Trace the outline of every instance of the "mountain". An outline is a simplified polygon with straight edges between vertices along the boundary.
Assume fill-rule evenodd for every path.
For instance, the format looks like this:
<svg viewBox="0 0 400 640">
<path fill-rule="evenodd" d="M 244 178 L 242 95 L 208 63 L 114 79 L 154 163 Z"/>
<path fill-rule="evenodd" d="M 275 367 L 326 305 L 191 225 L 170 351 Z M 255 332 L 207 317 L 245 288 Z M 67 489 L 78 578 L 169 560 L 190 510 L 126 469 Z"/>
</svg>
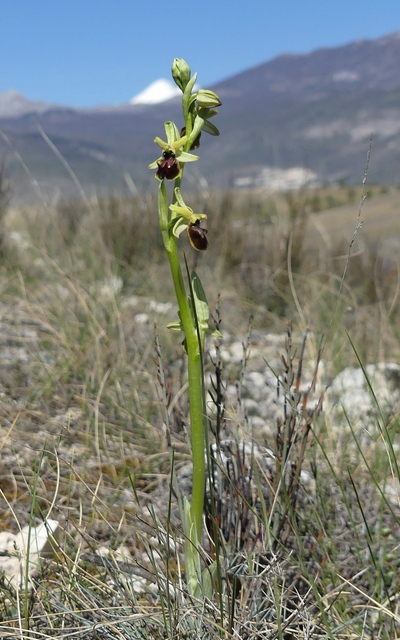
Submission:
<svg viewBox="0 0 400 640">
<path fill-rule="evenodd" d="M 319 182 L 345 181 L 359 184 L 363 175 L 370 138 L 374 134 L 368 180 L 378 182 L 399 182 L 400 157 L 400 32 L 374 40 L 360 40 L 341 47 L 320 49 L 304 55 L 285 54 L 227 79 L 212 87 L 223 101 L 216 121 L 222 135 L 218 138 L 202 135 L 201 161 L 191 166 L 187 174 L 194 182 L 202 175 L 212 187 L 267 186 L 272 175 L 294 168 L 303 168 Z M 139 103 L 93 109 L 78 109 L 51 106 L 4 115 L 0 115 L 0 159 L 6 154 L 7 166 L 19 198 L 24 198 L 31 188 L 32 177 L 27 178 L 15 153 L 20 155 L 34 178 L 46 194 L 77 195 L 70 176 L 45 139 L 44 131 L 79 179 L 87 194 L 126 191 L 124 174 L 128 174 L 140 190 L 155 189 L 154 176 L 146 166 L 158 156 L 158 148 L 152 143 L 156 135 L 163 136 L 163 120 L 174 120 L 180 127 L 181 121 L 179 98 L 157 104 Z"/>
<path fill-rule="evenodd" d="M 398 169 L 400 157 L 400 33 L 395 33 L 375 40 L 360 40 L 341 47 L 320 49 L 305 55 L 285 54 L 226 80 L 214 87 L 223 102 L 223 123 L 230 135 L 221 137 L 220 153 L 234 174 L 247 172 L 257 172 L 262 165 L 287 168 L 294 165 L 305 166 L 317 172 L 323 181 L 341 180 L 359 183 L 364 170 L 366 155 L 371 135 L 373 136 L 370 180 L 388 182 L 399 181 Z"/>
<path fill-rule="evenodd" d="M 44 102 L 32 101 L 27 98 L 14 89 L 11 89 L 0 94 L 0 118 L 15 117 L 22 116 L 31 113 L 40 113 L 52 107 Z"/>
</svg>

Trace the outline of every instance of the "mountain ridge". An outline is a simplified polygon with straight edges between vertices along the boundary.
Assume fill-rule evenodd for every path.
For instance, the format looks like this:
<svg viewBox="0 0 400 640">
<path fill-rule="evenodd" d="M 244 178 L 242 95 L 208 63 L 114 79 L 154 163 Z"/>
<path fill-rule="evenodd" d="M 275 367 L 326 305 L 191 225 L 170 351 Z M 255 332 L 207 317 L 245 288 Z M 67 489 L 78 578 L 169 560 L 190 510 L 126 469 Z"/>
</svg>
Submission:
<svg viewBox="0 0 400 640">
<path fill-rule="evenodd" d="M 397 182 L 400 155 L 400 33 L 396 32 L 375 40 L 360 40 L 335 48 L 322 48 L 306 54 L 284 54 L 212 85 L 223 101 L 217 123 L 222 136 L 218 139 L 203 135 L 200 162 L 190 168 L 194 177 L 200 172 L 213 189 L 241 184 L 260 185 L 260 175 L 268 175 L 268 167 L 287 169 L 303 166 L 317 174 L 322 182 L 342 181 L 358 182 L 362 176 L 370 137 L 374 133 L 370 176 L 375 181 Z M 153 189 L 153 177 L 147 166 L 158 154 L 153 142 L 155 135 L 163 136 L 163 121 L 171 119 L 180 124 L 180 99 L 171 99 L 160 104 L 129 104 L 82 109 L 53 105 L 47 109 L 6 118 L 0 116 L 0 127 L 10 141 L 9 149 L 0 138 L 0 157 L 6 152 L 10 176 L 21 174 L 12 155 L 18 151 L 36 178 L 52 185 L 59 184 L 63 195 L 72 195 L 74 186 L 69 183 L 63 165 L 57 162 L 39 132 L 38 123 L 70 165 L 88 194 L 109 191 L 122 192 L 126 189 L 124 174 L 129 173 L 139 188 Z"/>
<path fill-rule="evenodd" d="M 54 108 L 67 109 L 78 111 L 111 110 L 124 108 L 137 104 L 155 104 L 169 100 L 179 95 L 179 90 L 173 91 L 175 87 L 172 81 L 164 78 L 160 78 L 149 83 L 146 87 L 127 102 L 114 105 L 96 105 L 88 107 L 80 107 L 57 103 L 47 103 L 43 101 L 32 100 L 15 89 L 8 89 L 0 94 L 0 117 L 11 117 L 13 113 L 9 112 L 4 116 L 2 109 L 3 105 L 10 101 L 11 96 L 31 109 L 29 112 L 35 111 L 50 110 Z M 352 49 L 359 49 L 364 46 L 372 44 L 377 47 L 398 42 L 398 52 L 400 52 L 400 31 L 396 31 L 376 39 L 359 39 L 338 47 L 322 47 L 303 54 L 287 52 L 234 74 L 221 81 L 214 83 L 212 87 L 220 87 L 224 90 L 224 86 L 245 76 L 249 78 L 251 74 L 276 67 L 287 62 L 293 63 L 300 63 L 303 67 L 301 76 L 297 74 L 289 80 L 295 79 L 304 83 L 305 74 L 304 67 L 310 59 L 315 62 L 316 57 L 340 50 L 346 52 Z M 372 74 L 370 68 L 369 70 L 374 80 L 380 79 L 380 83 L 372 86 L 387 87 L 400 86 L 400 75 L 396 73 L 392 74 L 383 82 L 384 78 L 380 77 L 375 69 Z M 346 69 L 343 69 L 344 76 L 332 78 L 338 82 L 361 81 L 359 74 L 352 69 L 346 77 Z M 137 101 L 150 90 L 161 91 L 160 99 L 154 100 L 149 91 L 149 101 Z M 269 83 L 269 89 L 278 93 L 293 87 L 288 84 L 279 86 Z M 264 75 L 263 80 L 270 81 L 272 76 L 268 73 Z"/>
</svg>

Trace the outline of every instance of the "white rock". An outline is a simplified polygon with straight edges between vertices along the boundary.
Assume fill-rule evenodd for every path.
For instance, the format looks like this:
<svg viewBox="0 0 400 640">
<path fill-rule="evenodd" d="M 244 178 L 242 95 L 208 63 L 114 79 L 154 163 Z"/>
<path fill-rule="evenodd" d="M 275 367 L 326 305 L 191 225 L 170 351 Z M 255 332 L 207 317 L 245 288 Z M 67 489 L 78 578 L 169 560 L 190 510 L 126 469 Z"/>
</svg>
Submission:
<svg viewBox="0 0 400 640">
<path fill-rule="evenodd" d="M 31 527 L 28 525 L 15 535 L 9 532 L 0 532 L 0 570 L 4 575 L 5 579 L 16 589 L 24 589 L 26 585 L 29 589 L 32 587 L 31 578 L 39 568 L 41 559 L 51 557 L 57 545 L 59 525 L 57 521 L 49 519 L 36 527 Z"/>
<path fill-rule="evenodd" d="M 156 313 L 162 315 L 164 315 L 170 312 L 174 306 L 172 302 L 161 303 L 153 300 L 151 300 L 149 304 L 149 308 Z"/>
<path fill-rule="evenodd" d="M 351 419 L 360 419 L 377 411 L 376 403 L 373 396 L 373 393 L 382 410 L 395 412 L 400 402 L 399 384 L 400 378 L 400 366 L 394 363 L 378 363 L 365 366 L 365 372 L 360 368 L 347 367 L 335 377 L 329 389 L 329 398 L 333 405 L 343 408 Z M 372 388 L 373 392 L 369 389 L 369 382 Z"/>
<path fill-rule="evenodd" d="M 149 322 L 149 318 L 148 314 L 144 313 L 139 313 L 134 316 L 134 319 L 137 324 L 148 324 Z"/>
<path fill-rule="evenodd" d="M 122 291 L 123 286 L 123 282 L 122 278 L 114 276 L 107 277 L 103 281 L 94 283 L 94 284 L 91 288 L 92 293 L 103 298 L 112 298 L 117 295 Z"/>
</svg>

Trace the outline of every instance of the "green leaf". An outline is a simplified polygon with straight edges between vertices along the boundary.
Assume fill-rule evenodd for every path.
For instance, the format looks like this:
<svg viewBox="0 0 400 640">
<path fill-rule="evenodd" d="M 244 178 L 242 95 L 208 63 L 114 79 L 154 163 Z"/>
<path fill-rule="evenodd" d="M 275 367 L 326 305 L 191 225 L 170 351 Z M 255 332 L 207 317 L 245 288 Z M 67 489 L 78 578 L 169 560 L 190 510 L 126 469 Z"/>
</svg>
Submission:
<svg viewBox="0 0 400 640">
<path fill-rule="evenodd" d="M 195 302 L 197 318 L 199 323 L 204 323 L 205 321 L 208 325 L 209 313 L 209 309 L 205 292 L 199 277 L 194 270 L 191 275 L 191 279 L 193 291 L 195 298 Z"/>
<path fill-rule="evenodd" d="M 188 103 L 189 107 L 196 101 L 197 93 L 193 93 L 195 94 L 191 94 L 189 98 Z"/>
<path fill-rule="evenodd" d="M 201 583 L 202 575 L 201 571 L 200 554 L 197 547 L 198 542 L 196 538 L 195 524 L 190 503 L 186 495 L 184 498 L 184 529 L 187 539 L 185 547 L 185 568 L 188 587 L 189 592 L 195 597 L 200 598 L 201 596 Z"/>
<path fill-rule="evenodd" d="M 205 336 L 209 331 L 208 320 L 209 322 L 209 308 L 204 290 L 198 275 L 193 271 L 191 275 L 191 285 L 194 298 L 192 302 L 200 336 L 201 349 L 204 350 L 204 340 Z"/>
<path fill-rule="evenodd" d="M 218 566 L 216 562 L 212 562 L 207 568 L 202 571 L 202 583 L 203 589 L 205 596 L 211 600 L 213 596 L 214 592 L 214 588 L 213 586 L 216 580 L 218 573 Z"/>
<path fill-rule="evenodd" d="M 197 79 L 197 73 L 194 73 L 193 75 L 187 84 L 184 92 L 183 99 L 189 102 L 189 101 L 192 91 Z"/>
<path fill-rule="evenodd" d="M 168 207 L 167 194 L 165 185 L 163 180 L 159 186 L 158 203 L 158 207 L 159 221 L 160 227 L 162 234 L 165 248 L 168 252 L 170 248 L 170 239 L 168 227 L 169 223 L 168 216 L 169 218 Z"/>
<path fill-rule="evenodd" d="M 191 97 L 191 93 L 195 84 L 197 77 L 196 72 L 189 81 L 185 88 L 183 95 L 182 101 L 183 115 L 186 123 L 189 114 Z"/>
<path fill-rule="evenodd" d="M 205 118 L 203 119 L 208 120 L 218 114 L 218 109 L 211 108 L 207 108 L 199 107 L 198 109 L 198 113 L 200 117 Z"/>
<path fill-rule="evenodd" d="M 194 120 L 192 132 L 190 138 L 191 142 L 193 142 L 197 137 L 203 128 L 205 123 L 205 119 L 198 115 L 197 114 Z"/>
<path fill-rule="evenodd" d="M 203 127 L 203 131 L 204 131 L 214 136 L 219 136 L 220 134 L 219 130 L 218 129 L 215 125 L 211 123 L 207 120 L 205 120 Z"/>
</svg>

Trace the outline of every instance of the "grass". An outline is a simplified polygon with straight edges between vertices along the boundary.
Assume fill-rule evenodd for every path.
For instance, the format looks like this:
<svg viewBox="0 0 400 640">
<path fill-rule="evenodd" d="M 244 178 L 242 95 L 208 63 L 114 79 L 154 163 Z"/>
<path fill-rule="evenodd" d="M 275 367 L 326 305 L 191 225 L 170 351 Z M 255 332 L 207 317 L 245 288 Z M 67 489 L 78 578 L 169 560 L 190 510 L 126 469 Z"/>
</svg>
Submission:
<svg viewBox="0 0 400 640">
<path fill-rule="evenodd" d="M 398 416 L 379 406 L 373 383 L 364 371 L 373 401 L 376 428 L 366 440 L 351 417 L 332 412 L 319 399 L 329 381 L 344 368 L 379 361 L 399 361 L 398 263 L 386 264 L 379 256 L 374 236 L 368 234 L 369 220 L 390 218 L 396 192 L 372 187 L 373 198 L 365 204 L 366 227 L 358 235 L 340 299 L 333 317 L 350 236 L 342 239 L 343 219 L 353 229 L 358 206 L 347 188 L 288 197 L 243 193 L 199 194 L 194 209 L 208 213 L 210 247 L 207 257 L 188 255 L 201 274 L 224 337 L 222 344 L 210 342 L 206 378 L 213 381 L 209 401 L 211 474 L 208 482 L 207 531 L 202 551 L 206 564 L 217 560 L 217 571 L 208 577 L 215 586 L 215 598 L 192 599 L 185 588 L 184 542 L 176 495 L 191 491 L 187 433 L 188 412 L 181 345 L 164 327 L 175 315 L 171 285 L 165 274 L 154 199 L 148 197 L 72 203 L 8 211 L 2 218 L 0 408 L 2 419 L 0 434 L 0 530 L 16 532 L 22 527 L 52 517 L 61 523 L 59 545 L 53 558 L 44 560 L 31 591 L 15 591 L 4 578 L 0 584 L 0 636 L 6 638 L 283 638 L 398 638 L 400 633 Z M 245 392 L 247 373 L 265 370 L 265 361 L 281 382 L 277 413 L 261 427 L 248 414 Z M 244 344 L 241 359 L 226 356 L 233 342 Z M 325 340 L 315 391 L 313 383 L 321 338 Z M 248 334 L 248 315 L 254 314 L 252 329 Z M 155 347 L 154 321 L 159 335 Z"/>
</svg>

